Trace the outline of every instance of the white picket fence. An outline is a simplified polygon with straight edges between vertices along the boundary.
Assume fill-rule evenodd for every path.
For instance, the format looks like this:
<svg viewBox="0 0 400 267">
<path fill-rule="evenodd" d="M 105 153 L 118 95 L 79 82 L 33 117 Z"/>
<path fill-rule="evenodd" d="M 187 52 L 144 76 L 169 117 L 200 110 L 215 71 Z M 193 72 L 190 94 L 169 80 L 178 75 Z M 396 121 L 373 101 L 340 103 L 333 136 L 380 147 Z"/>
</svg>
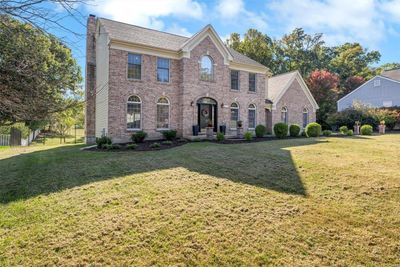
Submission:
<svg viewBox="0 0 400 267">
<path fill-rule="evenodd" d="M 0 134 L 0 146 L 9 146 L 10 144 L 10 137 L 12 136 L 8 135 Z"/>
</svg>

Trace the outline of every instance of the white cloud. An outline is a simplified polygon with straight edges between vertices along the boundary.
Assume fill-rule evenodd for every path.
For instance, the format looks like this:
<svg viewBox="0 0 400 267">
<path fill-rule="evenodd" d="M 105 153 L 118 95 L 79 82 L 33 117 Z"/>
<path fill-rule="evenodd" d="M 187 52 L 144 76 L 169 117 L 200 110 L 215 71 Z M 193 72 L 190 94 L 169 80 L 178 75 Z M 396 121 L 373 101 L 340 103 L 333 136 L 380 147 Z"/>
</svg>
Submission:
<svg viewBox="0 0 400 267">
<path fill-rule="evenodd" d="M 227 18 L 231 18 L 235 17 L 241 13 L 244 8 L 244 4 L 242 0 L 220 0 L 220 1 L 217 6 L 217 11 L 221 18 L 225 19 Z"/>
<path fill-rule="evenodd" d="M 192 36 L 192 35 L 186 28 L 182 27 L 175 23 L 174 23 L 169 27 L 167 27 L 165 31 L 171 33 L 188 37 Z"/>
<path fill-rule="evenodd" d="M 93 10 L 90 10 L 98 15 L 119 21 L 151 28 L 160 29 L 158 30 L 164 29 L 164 24 L 161 18 L 169 16 L 180 18 L 186 18 L 201 19 L 203 16 L 204 8 L 199 2 L 192 0 L 124 0 L 98 0 L 94 6 L 88 8 Z"/>
<path fill-rule="evenodd" d="M 397 21 L 398 22 L 400 22 L 400 0 L 390 0 L 388 1 L 384 1 L 380 2 L 381 8 L 381 9 L 389 15 L 393 19 Z"/>
<path fill-rule="evenodd" d="M 267 4 L 267 8 L 271 10 L 276 16 L 277 22 L 286 26 L 286 31 L 291 30 L 296 27 L 301 27 L 311 31 L 324 33 L 326 41 L 330 44 L 335 44 L 352 41 L 360 42 L 368 45 L 374 48 L 385 38 L 386 30 L 386 21 L 384 12 L 383 12 L 381 3 L 376 0 L 328 0 L 324 1 L 310 0 L 304 0 L 300 1 L 292 0 L 286 0 L 276 1 Z M 399 0 L 391 1 L 392 2 L 400 2 Z"/>
</svg>

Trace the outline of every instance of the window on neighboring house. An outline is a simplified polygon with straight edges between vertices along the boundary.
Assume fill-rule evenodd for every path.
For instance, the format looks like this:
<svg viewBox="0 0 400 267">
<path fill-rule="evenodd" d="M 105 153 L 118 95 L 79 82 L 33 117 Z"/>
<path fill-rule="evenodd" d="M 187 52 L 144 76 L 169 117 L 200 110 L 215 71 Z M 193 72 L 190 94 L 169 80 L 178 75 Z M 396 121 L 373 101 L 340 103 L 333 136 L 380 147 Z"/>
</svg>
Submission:
<svg viewBox="0 0 400 267">
<path fill-rule="evenodd" d="M 374 87 L 376 87 L 380 86 L 380 79 L 375 79 L 374 82 Z"/>
<path fill-rule="evenodd" d="M 256 91 L 256 74 L 252 73 L 249 73 L 249 91 L 254 92 Z"/>
<path fill-rule="evenodd" d="M 161 97 L 157 102 L 157 129 L 169 129 L 169 113 L 170 105 L 168 99 L 164 97 Z"/>
<path fill-rule="evenodd" d="M 132 96 L 128 98 L 127 107 L 127 129 L 132 130 L 140 130 L 141 128 L 141 99 L 137 96 Z"/>
<path fill-rule="evenodd" d="M 256 106 L 254 104 L 250 104 L 248 108 L 248 120 L 249 120 L 248 124 L 248 128 L 250 129 L 254 129 L 256 126 Z"/>
<path fill-rule="evenodd" d="M 236 103 L 232 103 L 231 106 L 231 110 L 230 127 L 232 129 L 236 129 L 237 127 L 237 123 L 239 120 L 239 105 Z"/>
<path fill-rule="evenodd" d="M 141 78 L 141 68 L 142 62 L 141 64 L 142 58 L 142 56 L 137 54 L 133 54 L 129 53 L 128 56 L 128 79 L 136 79 L 140 80 Z"/>
<path fill-rule="evenodd" d="M 231 70 L 231 89 L 234 90 L 239 90 L 239 71 L 235 70 Z"/>
<path fill-rule="evenodd" d="M 201 58 L 200 65 L 200 79 L 204 81 L 213 81 L 214 77 L 214 66 L 212 58 L 209 56 L 204 56 Z"/>
<path fill-rule="evenodd" d="M 309 113 L 307 108 L 304 108 L 303 111 L 303 128 L 304 128 L 308 125 L 309 117 Z"/>
<path fill-rule="evenodd" d="M 288 124 L 288 111 L 287 107 L 282 107 L 281 112 L 281 122 L 284 122 L 282 123 Z"/>
<path fill-rule="evenodd" d="M 161 82 L 165 82 L 167 83 L 169 82 L 169 78 L 170 72 L 169 74 L 170 64 L 170 60 L 165 58 L 157 58 L 157 81 Z"/>
</svg>

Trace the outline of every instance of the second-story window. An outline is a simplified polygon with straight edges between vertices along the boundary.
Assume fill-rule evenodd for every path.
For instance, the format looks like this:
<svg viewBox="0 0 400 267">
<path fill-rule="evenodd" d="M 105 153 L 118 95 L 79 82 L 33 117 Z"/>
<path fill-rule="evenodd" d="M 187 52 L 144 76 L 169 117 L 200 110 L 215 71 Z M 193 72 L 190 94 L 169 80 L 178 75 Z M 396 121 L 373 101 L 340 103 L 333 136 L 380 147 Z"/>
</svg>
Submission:
<svg viewBox="0 0 400 267">
<path fill-rule="evenodd" d="M 157 81 L 161 82 L 165 82 L 168 83 L 169 81 L 170 70 L 169 72 L 170 65 L 170 60 L 165 58 L 157 58 Z"/>
<path fill-rule="evenodd" d="M 213 81 L 214 77 L 214 66 L 213 61 L 210 56 L 204 56 L 201 58 L 200 65 L 200 79 L 206 81 Z"/>
<path fill-rule="evenodd" d="M 137 54 L 133 54 L 129 53 L 128 56 L 128 79 L 136 79 L 140 80 L 141 78 L 141 72 L 142 56 Z"/>
<path fill-rule="evenodd" d="M 249 73 L 249 91 L 254 92 L 256 91 L 256 74 L 254 73 Z"/>
<path fill-rule="evenodd" d="M 231 70 L 231 89 L 234 90 L 239 90 L 239 71 L 235 70 Z"/>
</svg>

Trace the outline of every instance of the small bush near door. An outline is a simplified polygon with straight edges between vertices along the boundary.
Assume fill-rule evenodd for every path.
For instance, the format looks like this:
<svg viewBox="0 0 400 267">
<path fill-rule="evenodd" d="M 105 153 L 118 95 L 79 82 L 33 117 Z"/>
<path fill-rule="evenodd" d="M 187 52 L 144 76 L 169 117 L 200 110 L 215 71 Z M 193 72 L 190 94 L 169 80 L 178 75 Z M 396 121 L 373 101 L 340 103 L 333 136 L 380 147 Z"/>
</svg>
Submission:
<svg viewBox="0 0 400 267">
<path fill-rule="evenodd" d="M 264 136 L 266 132 L 266 127 L 263 125 L 257 125 L 255 129 L 255 131 L 256 137 L 260 138 Z"/>
<path fill-rule="evenodd" d="M 322 132 L 321 125 L 319 124 L 314 122 L 309 124 L 308 124 L 305 129 L 305 130 L 307 137 L 317 137 L 321 135 L 321 130 Z"/>
<path fill-rule="evenodd" d="M 102 136 L 104 137 L 96 138 L 96 143 L 98 148 L 103 148 L 103 145 L 111 145 L 112 143 L 112 142 L 111 138 L 110 138 L 106 136 Z"/>
<path fill-rule="evenodd" d="M 346 135 L 349 130 L 347 126 L 342 126 L 339 128 L 339 132 L 344 135 Z"/>
<path fill-rule="evenodd" d="M 293 125 L 290 125 L 289 129 L 289 133 L 291 137 L 295 137 L 299 136 L 300 130 L 301 130 L 300 126 L 296 124 L 291 124 Z"/>
<path fill-rule="evenodd" d="M 131 138 L 133 142 L 138 143 L 142 143 L 147 136 L 147 133 L 143 131 L 139 131 L 134 133 L 133 133 Z"/>
<path fill-rule="evenodd" d="M 274 126 L 274 133 L 277 138 L 283 138 L 287 137 L 288 133 L 288 125 L 284 123 L 276 123 Z"/>
<path fill-rule="evenodd" d="M 247 141 L 251 141 L 253 136 L 252 132 L 246 132 L 244 135 L 244 139 Z"/>
<path fill-rule="evenodd" d="M 366 124 L 366 125 L 361 126 L 361 127 L 360 131 L 362 135 L 372 135 L 373 129 L 371 125 Z"/>
<path fill-rule="evenodd" d="M 165 130 L 167 131 L 162 131 L 162 133 L 165 139 L 170 140 L 170 141 L 175 139 L 177 134 L 177 131 L 175 130 Z"/>
<path fill-rule="evenodd" d="M 218 132 L 216 136 L 217 141 L 220 142 L 224 140 L 225 138 L 224 134 L 222 132 Z"/>
</svg>

